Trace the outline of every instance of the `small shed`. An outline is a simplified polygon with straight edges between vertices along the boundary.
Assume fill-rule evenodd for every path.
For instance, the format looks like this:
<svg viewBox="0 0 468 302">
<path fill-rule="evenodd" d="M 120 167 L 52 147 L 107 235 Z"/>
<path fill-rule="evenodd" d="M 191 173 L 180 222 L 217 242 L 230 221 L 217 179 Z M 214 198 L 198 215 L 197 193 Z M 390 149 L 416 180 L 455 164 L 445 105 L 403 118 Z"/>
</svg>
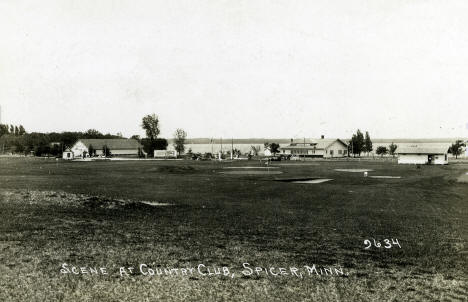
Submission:
<svg viewBox="0 0 468 302">
<path fill-rule="evenodd" d="M 398 147 L 396 151 L 398 154 L 398 164 L 418 164 L 439 165 L 443 165 L 448 164 L 448 149 L 445 147 L 426 147 L 413 146 L 409 147 Z"/>
<path fill-rule="evenodd" d="M 68 148 L 63 152 L 62 157 L 63 159 L 70 160 L 74 159 L 74 153 Z"/>
</svg>

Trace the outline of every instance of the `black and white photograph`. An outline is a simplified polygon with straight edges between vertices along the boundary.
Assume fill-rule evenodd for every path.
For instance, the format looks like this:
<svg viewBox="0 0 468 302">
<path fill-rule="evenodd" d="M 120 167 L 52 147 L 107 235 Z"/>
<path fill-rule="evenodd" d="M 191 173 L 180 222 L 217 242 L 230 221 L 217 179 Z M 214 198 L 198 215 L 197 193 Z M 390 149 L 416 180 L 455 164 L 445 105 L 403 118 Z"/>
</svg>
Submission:
<svg viewBox="0 0 468 302">
<path fill-rule="evenodd" d="M 363 301 L 468 301 L 468 1 L 460 0 L 93 0 L 0 0 L 0 301 L 256 301 L 358 302 Z"/>
</svg>

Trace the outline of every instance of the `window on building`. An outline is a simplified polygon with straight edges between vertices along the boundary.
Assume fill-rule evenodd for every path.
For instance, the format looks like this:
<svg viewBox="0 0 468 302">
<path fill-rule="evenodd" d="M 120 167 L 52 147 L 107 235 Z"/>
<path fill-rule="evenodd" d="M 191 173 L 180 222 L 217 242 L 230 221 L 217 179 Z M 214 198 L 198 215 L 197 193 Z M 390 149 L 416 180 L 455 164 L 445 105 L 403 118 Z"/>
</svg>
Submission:
<svg viewBox="0 0 468 302">
<path fill-rule="evenodd" d="M 70 158 L 70 153 L 67 153 L 67 158 Z"/>
<path fill-rule="evenodd" d="M 338 154 L 342 154 L 343 152 L 343 150 L 338 150 Z"/>
</svg>

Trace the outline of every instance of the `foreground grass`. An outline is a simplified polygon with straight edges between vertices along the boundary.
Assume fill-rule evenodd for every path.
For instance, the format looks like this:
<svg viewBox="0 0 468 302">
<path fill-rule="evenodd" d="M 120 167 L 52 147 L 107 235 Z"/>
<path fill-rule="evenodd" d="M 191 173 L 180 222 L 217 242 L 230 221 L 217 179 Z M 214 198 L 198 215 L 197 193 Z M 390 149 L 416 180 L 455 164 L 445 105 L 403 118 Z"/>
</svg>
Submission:
<svg viewBox="0 0 468 302">
<path fill-rule="evenodd" d="M 315 162 L 311 165 L 294 165 L 280 166 L 281 175 L 225 175 L 220 173 L 225 167 L 261 165 L 257 162 L 233 163 L 197 162 L 85 162 L 75 163 L 33 159 L 0 159 L 0 283 L 4 289 L 0 293 L 0 300 L 34 301 L 69 300 L 125 300 L 260 301 L 267 300 L 314 301 L 434 301 L 466 299 L 468 289 L 467 278 L 468 190 L 466 184 L 456 180 L 468 170 L 468 165 L 461 164 L 438 167 L 397 166 L 391 163 L 357 162 Z M 161 267 L 178 268 L 202 264 L 219 267 L 226 266 L 237 274 L 234 278 L 218 276 L 144 276 L 140 274 L 120 276 L 118 267 L 137 266 L 141 263 Z M 243 262 L 262 267 L 301 267 L 308 265 L 342 267 L 346 274 L 342 276 L 242 276 Z M 80 266 L 106 266 L 111 273 L 107 275 L 76 275 L 59 273 L 62 263 Z M 402 248 L 364 250 L 364 239 L 398 238 Z M 334 168 L 368 168 L 376 170 L 368 174 L 402 176 L 401 180 L 364 178 L 361 173 L 336 172 Z M 333 178 L 331 182 L 313 185 L 276 182 L 274 178 L 316 177 Z M 111 206 L 90 202 L 81 202 L 90 196 L 130 201 L 123 205 Z M 170 203 L 174 206 L 155 207 L 134 203 L 143 200 Z"/>
</svg>

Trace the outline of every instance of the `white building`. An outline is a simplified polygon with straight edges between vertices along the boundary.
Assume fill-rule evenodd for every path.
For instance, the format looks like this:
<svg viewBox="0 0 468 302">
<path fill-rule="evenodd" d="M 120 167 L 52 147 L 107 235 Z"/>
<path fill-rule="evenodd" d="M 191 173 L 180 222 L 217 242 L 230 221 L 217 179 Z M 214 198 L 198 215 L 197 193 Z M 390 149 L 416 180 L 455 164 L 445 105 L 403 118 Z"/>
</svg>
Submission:
<svg viewBox="0 0 468 302">
<path fill-rule="evenodd" d="M 113 156 L 132 157 L 138 157 L 139 153 L 139 150 L 142 150 L 142 147 L 138 141 L 134 139 L 79 139 L 73 146 L 71 149 L 75 158 L 80 157 L 90 157 L 90 149 L 95 150 L 93 155 L 100 156 L 104 154 L 103 150 L 104 148 L 108 149 Z"/>
<path fill-rule="evenodd" d="M 418 147 L 417 145 L 410 147 L 398 147 L 396 151 L 398 155 L 398 164 L 436 164 L 441 165 L 448 164 L 448 149 L 445 147 Z"/>
<path fill-rule="evenodd" d="M 176 151 L 172 150 L 154 150 L 154 157 L 157 158 L 177 158 L 177 156 Z"/>
<path fill-rule="evenodd" d="M 315 140 L 307 142 L 296 142 L 292 141 L 290 145 L 286 146 L 280 147 L 281 154 L 284 154 L 303 157 L 318 157 L 329 158 L 344 157 L 348 156 L 348 146 L 345 142 L 340 139 L 327 139 L 323 138 L 321 139 Z"/>
<path fill-rule="evenodd" d="M 62 158 L 67 160 L 71 160 L 74 159 L 74 155 L 72 151 L 68 148 L 62 153 Z"/>
</svg>

